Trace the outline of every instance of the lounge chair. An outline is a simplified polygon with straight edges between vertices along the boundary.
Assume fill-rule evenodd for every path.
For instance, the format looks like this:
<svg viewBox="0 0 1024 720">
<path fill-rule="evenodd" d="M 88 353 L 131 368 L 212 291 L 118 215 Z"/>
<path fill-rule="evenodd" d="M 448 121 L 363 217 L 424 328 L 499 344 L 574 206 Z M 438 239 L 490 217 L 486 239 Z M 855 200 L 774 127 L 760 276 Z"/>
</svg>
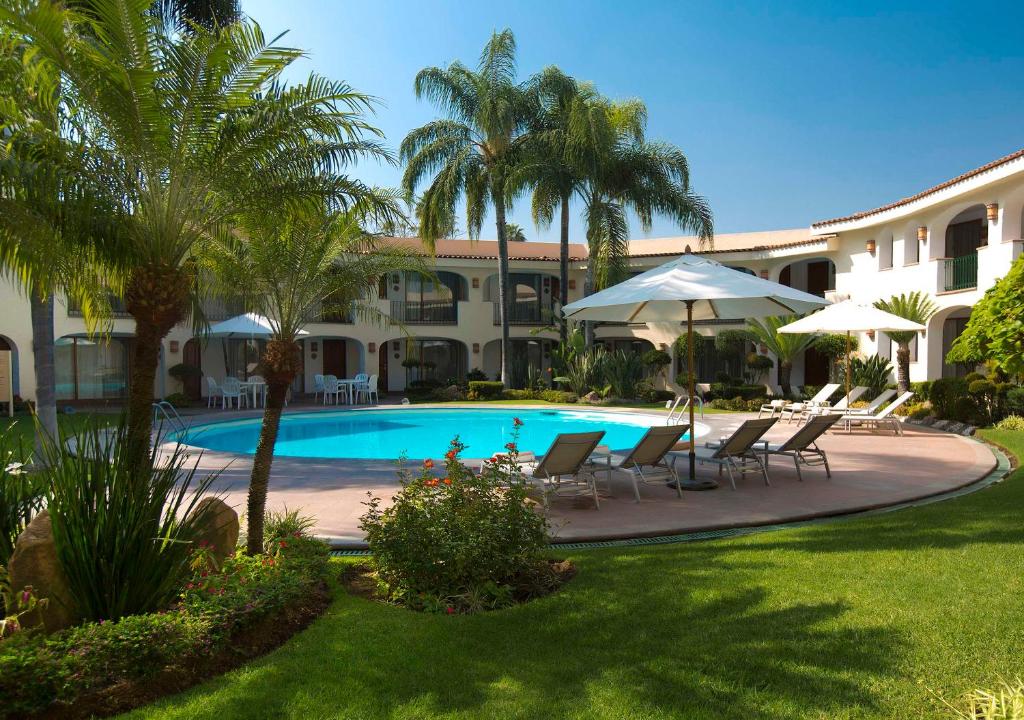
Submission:
<svg viewBox="0 0 1024 720">
<path fill-rule="evenodd" d="M 521 465 L 524 476 L 534 478 L 541 481 L 542 500 L 545 510 L 549 505 L 549 497 L 561 495 L 562 486 L 570 486 L 573 496 L 591 495 L 596 507 L 600 508 L 594 466 L 587 461 L 606 432 L 603 431 L 580 433 L 564 433 L 557 436 L 548 450 L 537 462 L 528 462 Z"/>
<path fill-rule="evenodd" d="M 732 489 L 736 490 L 735 474 L 741 475 L 752 472 L 761 472 L 766 485 L 770 485 L 764 461 L 753 447 L 769 429 L 779 421 L 776 417 L 747 420 L 728 438 L 718 443 L 708 443 L 702 448 L 697 448 L 696 459 L 700 462 L 718 464 L 720 475 L 723 467 L 728 470 Z M 680 458 L 686 458 L 689 453 L 679 452 L 671 452 L 673 463 Z M 747 462 L 753 462 L 755 466 L 750 466 Z"/>
<path fill-rule="evenodd" d="M 849 433 L 854 425 L 861 425 L 867 427 L 879 428 L 884 425 L 891 427 L 895 435 L 903 436 L 902 424 L 894 414 L 895 410 L 904 404 L 915 394 L 908 390 L 900 396 L 883 410 L 873 415 L 867 415 L 854 412 L 849 412 L 840 416 Z"/>
<path fill-rule="evenodd" d="M 785 456 L 792 457 L 799 478 L 802 482 L 801 465 L 824 465 L 827 478 L 832 477 L 825 452 L 816 446 L 816 442 L 827 430 L 840 420 L 841 416 L 834 414 L 823 414 L 809 418 L 805 425 L 795 432 L 788 440 L 779 444 L 765 443 L 756 450 L 764 454 L 764 461 L 767 469 L 770 456 Z"/>
<path fill-rule="evenodd" d="M 758 412 L 758 418 L 762 417 L 764 412 L 769 412 L 769 417 L 773 417 L 777 414 L 781 414 L 788 401 L 784 399 L 771 399 L 768 403 L 762 404 Z"/>
<path fill-rule="evenodd" d="M 880 394 L 870 402 L 868 406 L 861 408 L 844 409 L 847 414 L 873 415 L 878 412 L 882 405 L 887 402 L 896 395 L 896 389 L 887 389 Z M 834 409 L 840 409 L 838 405 Z"/>
<path fill-rule="evenodd" d="M 681 485 L 673 467 L 666 462 L 665 457 L 676 445 L 689 428 L 689 424 L 681 424 L 659 427 L 651 427 L 627 455 L 610 455 L 609 469 L 627 471 L 631 477 L 635 499 L 638 504 L 641 500 L 637 483 L 653 482 L 644 473 L 645 466 L 651 470 L 661 469 L 668 472 L 675 484 L 678 496 L 682 497 Z"/>
<path fill-rule="evenodd" d="M 785 405 L 780 413 L 780 419 L 784 418 L 787 412 L 789 413 L 789 422 L 807 412 L 808 408 L 824 406 L 828 403 L 828 400 L 840 386 L 838 383 L 829 383 L 824 386 L 810 399 Z"/>
<path fill-rule="evenodd" d="M 857 401 L 869 388 L 865 386 L 856 386 L 846 395 L 842 398 L 834 405 L 811 406 L 804 409 L 801 415 L 801 421 L 805 421 L 810 417 L 817 415 L 846 412 L 850 403 Z"/>
</svg>

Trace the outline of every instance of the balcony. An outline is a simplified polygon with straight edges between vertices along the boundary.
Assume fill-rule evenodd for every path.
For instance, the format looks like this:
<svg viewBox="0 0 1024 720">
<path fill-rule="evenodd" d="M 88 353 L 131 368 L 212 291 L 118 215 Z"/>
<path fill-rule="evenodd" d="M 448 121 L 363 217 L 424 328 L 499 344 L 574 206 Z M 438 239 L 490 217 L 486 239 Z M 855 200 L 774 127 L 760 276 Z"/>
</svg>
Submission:
<svg viewBox="0 0 1024 720">
<path fill-rule="evenodd" d="M 321 323 L 344 324 L 354 324 L 354 309 L 352 305 L 329 304 L 318 306 L 312 313 L 310 322 Z"/>
<path fill-rule="evenodd" d="M 522 326 L 526 325 L 541 326 L 550 324 L 556 315 L 556 308 L 554 304 L 543 305 L 537 300 L 530 301 L 519 301 L 512 303 L 509 309 L 509 324 Z M 500 303 L 493 301 L 493 322 L 494 326 L 500 326 Z"/>
<path fill-rule="evenodd" d="M 978 268 L 978 255 L 977 252 L 956 257 L 939 259 L 942 266 L 941 272 L 942 292 L 954 292 L 973 289 L 977 288 Z"/>
<path fill-rule="evenodd" d="M 123 299 L 112 294 L 108 296 L 112 318 L 129 318 L 132 316 L 127 312 Z M 68 296 L 67 301 L 67 317 L 79 318 L 83 317 L 83 313 L 80 302 Z"/>
<path fill-rule="evenodd" d="M 400 300 L 392 300 L 391 304 L 390 313 L 392 324 L 435 325 L 456 325 L 458 321 L 457 303 L 451 300 L 422 301 Z"/>
</svg>

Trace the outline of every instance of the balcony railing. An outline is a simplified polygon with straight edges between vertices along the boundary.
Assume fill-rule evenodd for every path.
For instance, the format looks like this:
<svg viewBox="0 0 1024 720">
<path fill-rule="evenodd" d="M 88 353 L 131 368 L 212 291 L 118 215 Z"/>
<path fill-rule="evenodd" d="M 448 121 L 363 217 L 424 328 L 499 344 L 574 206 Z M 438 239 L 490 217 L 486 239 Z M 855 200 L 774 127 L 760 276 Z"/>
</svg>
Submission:
<svg viewBox="0 0 1024 720">
<path fill-rule="evenodd" d="M 551 322 L 556 314 L 556 306 L 552 304 L 542 305 L 538 300 L 532 301 L 519 301 L 512 303 L 509 309 L 509 325 L 545 325 Z M 500 326 L 500 303 L 493 301 L 493 325 Z"/>
<path fill-rule="evenodd" d="M 314 309 L 311 313 L 311 317 L 310 322 L 342 324 L 353 324 L 355 315 L 353 306 L 349 305 L 327 304 L 326 306 L 322 305 Z"/>
<path fill-rule="evenodd" d="M 123 299 L 111 294 L 108 298 L 111 310 L 111 316 L 114 318 L 130 318 L 131 316 L 126 310 Z M 81 305 L 77 300 L 69 297 L 67 300 L 67 316 L 72 317 L 79 318 L 83 316 Z"/>
<path fill-rule="evenodd" d="M 207 299 L 202 304 L 203 314 L 208 322 L 217 322 L 238 316 L 246 312 L 243 304 L 238 301 L 228 301 L 217 299 Z"/>
<path fill-rule="evenodd" d="M 424 301 L 392 300 L 390 314 L 393 324 L 451 325 L 456 325 L 458 321 L 457 303 L 451 300 Z"/>
<path fill-rule="evenodd" d="M 978 260 L 978 253 L 973 253 L 953 258 L 942 258 L 944 279 L 943 290 L 948 292 L 977 288 Z"/>
</svg>

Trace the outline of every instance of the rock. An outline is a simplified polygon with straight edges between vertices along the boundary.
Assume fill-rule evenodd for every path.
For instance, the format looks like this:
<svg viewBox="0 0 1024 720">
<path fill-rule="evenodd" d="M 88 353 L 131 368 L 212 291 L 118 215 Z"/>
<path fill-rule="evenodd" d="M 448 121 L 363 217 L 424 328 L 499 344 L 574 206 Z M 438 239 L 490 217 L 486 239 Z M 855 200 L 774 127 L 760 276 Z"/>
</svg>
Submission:
<svg viewBox="0 0 1024 720">
<path fill-rule="evenodd" d="M 919 421 L 921 425 L 928 426 L 933 426 L 938 419 L 937 416 L 929 415 Z"/>
<path fill-rule="evenodd" d="M 940 430 L 945 430 L 949 426 L 950 422 L 947 420 L 936 420 L 932 426 Z"/>
<path fill-rule="evenodd" d="M 954 421 L 950 423 L 944 428 L 947 432 L 955 434 L 960 434 L 966 426 L 962 423 Z"/>
<path fill-rule="evenodd" d="M 17 538 L 14 551 L 8 563 L 8 569 L 12 591 L 19 592 L 30 586 L 38 599 L 45 599 L 47 603 L 37 606 L 36 610 L 21 619 L 22 624 L 27 627 L 42 626 L 46 632 L 53 632 L 74 625 L 79 617 L 66 577 L 58 559 L 52 531 L 52 524 L 48 511 L 44 510 L 35 517 Z"/>
<path fill-rule="evenodd" d="M 601 398 L 599 394 L 595 391 L 591 391 L 591 392 L 584 396 L 583 401 L 592 404 L 596 404 L 600 402 Z"/>
<path fill-rule="evenodd" d="M 965 425 L 960 432 L 961 435 L 966 436 L 973 436 L 977 429 L 975 426 L 969 425 Z"/>
<path fill-rule="evenodd" d="M 192 513 L 199 518 L 196 540 L 197 545 L 205 543 L 210 545 L 214 556 L 219 566 L 227 556 L 236 550 L 240 527 L 238 514 L 222 500 L 218 498 L 208 497 L 201 500 Z"/>
</svg>

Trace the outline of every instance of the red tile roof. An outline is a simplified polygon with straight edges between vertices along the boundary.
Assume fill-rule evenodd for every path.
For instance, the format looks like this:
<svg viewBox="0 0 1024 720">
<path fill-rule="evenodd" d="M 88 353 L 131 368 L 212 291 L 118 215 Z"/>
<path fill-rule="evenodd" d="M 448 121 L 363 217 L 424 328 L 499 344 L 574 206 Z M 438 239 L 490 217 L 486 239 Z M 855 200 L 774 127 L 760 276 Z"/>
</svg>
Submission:
<svg viewBox="0 0 1024 720">
<path fill-rule="evenodd" d="M 460 259 L 475 259 L 490 260 L 498 257 L 496 240 L 487 240 L 473 241 L 462 239 L 441 239 L 435 243 L 435 254 L 437 258 Z M 525 261 L 559 261 L 560 243 L 542 242 L 519 242 L 508 242 L 510 260 Z M 582 244 L 569 244 L 569 261 L 581 261 L 587 259 L 587 247 Z M 399 242 L 415 249 L 425 249 L 420 240 L 414 238 L 394 238 Z"/>
<path fill-rule="evenodd" d="M 846 216 L 816 222 L 812 224 L 813 228 L 862 219 L 874 215 L 902 206 L 909 204 L 935 193 L 1013 161 L 1024 157 L 1024 148 L 1015 152 L 1000 158 L 913 195 L 880 207 Z"/>
</svg>

